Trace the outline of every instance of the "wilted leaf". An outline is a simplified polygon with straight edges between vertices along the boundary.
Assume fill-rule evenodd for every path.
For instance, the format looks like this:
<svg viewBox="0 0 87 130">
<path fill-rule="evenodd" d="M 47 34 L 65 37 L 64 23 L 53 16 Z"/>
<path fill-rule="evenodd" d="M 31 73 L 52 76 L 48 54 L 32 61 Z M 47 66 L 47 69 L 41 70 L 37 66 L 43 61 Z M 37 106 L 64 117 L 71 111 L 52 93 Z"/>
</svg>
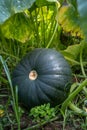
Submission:
<svg viewBox="0 0 87 130">
<path fill-rule="evenodd" d="M 0 0 L 0 24 L 1 24 L 5 21 L 11 16 L 16 13 L 24 11 L 26 9 L 30 8 L 35 1 L 36 0 Z"/>
<path fill-rule="evenodd" d="M 79 36 L 83 37 L 83 34 L 80 28 L 80 22 L 78 18 L 78 14 L 76 9 L 71 5 L 64 5 L 66 6 L 62 6 L 59 11 L 58 18 L 59 22 L 63 28 L 64 31 L 69 32 L 74 36 Z"/>
<path fill-rule="evenodd" d="M 68 0 L 70 3 L 71 4 L 75 7 L 78 13 L 78 15 L 79 25 L 86 39 L 87 39 L 87 0 L 81 1 L 83 0 Z"/>
<path fill-rule="evenodd" d="M 16 14 L 9 19 L 1 26 L 2 34 L 7 38 L 15 39 L 21 42 L 26 42 L 31 37 L 32 33 L 32 26 L 33 22 L 32 24 L 30 20 L 25 14 L 21 13 L 17 13 L 19 14 Z"/>
</svg>

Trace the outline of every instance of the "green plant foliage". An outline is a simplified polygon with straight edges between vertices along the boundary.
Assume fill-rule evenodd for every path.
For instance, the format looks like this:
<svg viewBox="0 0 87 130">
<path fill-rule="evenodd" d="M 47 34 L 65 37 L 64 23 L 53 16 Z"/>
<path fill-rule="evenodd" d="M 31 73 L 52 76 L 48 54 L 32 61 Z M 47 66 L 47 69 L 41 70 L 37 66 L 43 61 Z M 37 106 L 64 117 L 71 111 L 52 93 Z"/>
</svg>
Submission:
<svg viewBox="0 0 87 130">
<path fill-rule="evenodd" d="M 36 0 L 0 0 L 0 24 L 1 24 L 14 14 L 20 12 L 22 12 L 26 9 L 30 8 L 33 4 L 35 1 Z"/>
<path fill-rule="evenodd" d="M 87 40 L 85 40 L 87 39 L 83 40 L 81 44 L 83 45 L 81 47 L 82 51 L 82 56 L 83 60 L 87 62 Z"/>
<path fill-rule="evenodd" d="M 76 10 L 77 8 L 77 0 L 67 0 L 69 4 L 71 4 Z"/>
<path fill-rule="evenodd" d="M 61 25 L 64 31 L 66 32 L 70 32 L 72 35 L 73 36 L 78 36 L 83 37 L 83 34 L 80 28 L 80 22 L 78 18 L 78 14 L 75 8 L 71 5 L 65 5 L 61 7 L 58 14 L 58 21 Z"/>
<path fill-rule="evenodd" d="M 77 0 L 77 6 L 79 15 L 80 25 L 80 26 L 84 33 L 86 40 L 87 38 L 87 0 L 81 1 L 83 0 Z"/>
<path fill-rule="evenodd" d="M 43 6 L 45 6 L 49 4 L 47 0 L 36 0 L 36 5 L 40 7 Z"/>
<path fill-rule="evenodd" d="M 71 4 L 73 6 L 73 9 L 74 9 L 73 12 L 75 12 L 73 17 L 71 18 L 73 20 L 74 17 L 76 13 L 78 14 L 78 18 L 77 18 L 77 21 L 79 21 L 79 25 L 86 39 L 86 35 L 87 35 L 87 29 L 86 28 L 87 27 L 87 0 L 82 1 L 82 0 L 68 0 L 69 4 Z M 74 11 L 75 10 L 75 11 Z M 71 16 L 72 16 L 72 15 Z"/>
<path fill-rule="evenodd" d="M 73 65 L 79 64 L 76 62 L 76 63 L 72 61 L 74 60 L 75 62 L 75 60 L 78 61 L 79 61 L 78 57 L 79 57 L 81 45 L 80 44 L 76 44 L 74 45 L 68 46 L 66 50 L 63 51 L 64 56 L 67 58 L 71 59 L 70 63 Z"/>
<path fill-rule="evenodd" d="M 5 22 L 3 23 L 5 24 L 1 25 L 1 29 L 2 35 L 9 39 L 12 38 L 10 39 L 15 39 L 23 43 L 27 41 L 32 40 L 32 41 L 34 44 L 37 43 L 41 45 L 41 44 L 45 45 L 44 44 L 49 42 L 50 37 L 52 37 L 54 30 L 56 22 L 55 15 L 55 6 L 53 5 L 51 6 L 47 6 L 49 7 L 43 6 L 45 7 L 36 8 L 33 11 L 27 10 L 23 13 L 18 13 L 14 15 Z"/>
<path fill-rule="evenodd" d="M 30 112 L 29 116 L 32 117 L 34 122 L 42 122 L 47 120 L 47 121 L 53 118 L 54 116 L 55 118 L 56 113 L 55 108 L 51 108 L 49 102 L 48 104 L 40 105 L 42 106 L 37 106 L 31 109 Z"/>
<path fill-rule="evenodd" d="M 9 39 L 9 38 L 18 40 L 19 41 L 24 43 L 25 42 L 31 37 L 32 33 L 32 28 L 33 24 L 32 26 L 33 22 L 32 24 L 30 20 L 24 13 L 19 13 L 14 15 L 4 23 L 1 27 L 2 33 L 5 37 Z"/>
<path fill-rule="evenodd" d="M 5 112 L 3 107 L 4 106 L 0 105 L 0 118 L 4 116 Z"/>
<path fill-rule="evenodd" d="M 81 0 L 77 0 L 77 5 L 79 14 L 81 18 L 86 18 L 87 18 L 87 0 L 84 0 L 84 2 Z M 84 20 L 85 20 L 86 19 L 84 19 Z"/>
</svg>

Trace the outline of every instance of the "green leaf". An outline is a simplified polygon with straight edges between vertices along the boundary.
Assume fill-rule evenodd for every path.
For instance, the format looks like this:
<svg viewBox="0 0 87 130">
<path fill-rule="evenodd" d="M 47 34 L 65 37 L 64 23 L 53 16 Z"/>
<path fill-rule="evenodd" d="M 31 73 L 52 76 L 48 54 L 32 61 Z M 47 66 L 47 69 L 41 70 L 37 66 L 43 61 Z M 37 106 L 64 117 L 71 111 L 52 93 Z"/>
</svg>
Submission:
<svg viewBox="0 0 87 130">
<path fill-rule="evenodd" d="M 76 0 L 78 1 L 74 0 L 67 0 L 69 4 L 66 5 L 61 7 L 59 13 L 59 22 L 62 26 L 64 30 L 64 31 L 69 32 L 73 35 L 75 36 L 76 35 L 81 36 L 83 38 L 87 39 L 87 0 L 81 1 L 83 0 Z"/>
<path fill-rule="evenodd" d="M 79 14 L 81 18 L 87 18 L 87 0 L 81 1 L 83 0 L 77 0 L 78 10 Z"/>
<path fill-rule="evenodd" d="M 76 10 L 77 7 L 77 1 L 75 0 L 68 0 L 68 3 L 72 5 Z"/>
<path fill-rule="evenodd" d="M 83 35 L 82 31 L 80 27 L 80 22 L 78 17 L 78 13 L 76 9 L 77 8 L 73 8 L 75 7 L 71 5 L 65 5 L 61 7 L 59 11 L 58 17 L 59 25 L 60 23 L 62 27 L 65 32 L 68 32 L 72 34 L 72 36 L 78 36 L 83 37 Z"/>
<path fill-rule="evenodd" d="M 9 38 L 14 39 L 15 39 L 23 43 L 27 41 L 31 37 L 32 33 L 32 28 L 33 24 L 32 26 L 33 22 L 32 24 L 30 20 L 27 16 L 26 18 L 26 15 L 22 13 L 19 13 L 14 15 L 4 23 L 1 27 L 2 33 L 5 37 L 11 39 Z"/>
<path fill-rule="evenodd" d="M 39 7 L 44 6 L 53 5 L 55 1 L 56 2 L 58 0 L 36 0 L 36 5 Z"/>
<path fill-rule="evenodd" d="M 76 44 L 74 45 L 68 46 L 66 50 L 64 51 L 67 52 L 68 52 L 74 60 L 76 60 L 80 52 L 80 49 L 81 45 L 80 44 Z"/>
<path fill-rule="evenodd" d="M 48 1 L 46 0 L 36 0 L 36 5 L 40 7 L 43 6 L 48 5 Z"/>
<path fill-rule="evenodd" d="M 80 50 L 81 46 L 80 44 L 76 44 L 74 45 L 68 46 L 66 50 L 61 51 L 61 52 L 64 56 L 69 62 L 72 66 L 75 65 L 80 65 L 79 60 L 79 56 L 80 52 L 81 48 Z"/>
<path fill-rule="evenodd" d="M 30 8 L 33 4 L 35 1 L 36 0 L 0 0 L 0 24 L 2 24 L 4 22 L 10 17 L 14 14 L 20 12 L 24 11 L 26 9 Z"/>
<path fill-rule="evenodd" d="M 80 25 L 81 29 L 82 29 L 86 39 L 87 37 L 87 0 L 81 1 L 83 0 L 77 0 L 77 6 L 79 15 Z"/>
</svg>

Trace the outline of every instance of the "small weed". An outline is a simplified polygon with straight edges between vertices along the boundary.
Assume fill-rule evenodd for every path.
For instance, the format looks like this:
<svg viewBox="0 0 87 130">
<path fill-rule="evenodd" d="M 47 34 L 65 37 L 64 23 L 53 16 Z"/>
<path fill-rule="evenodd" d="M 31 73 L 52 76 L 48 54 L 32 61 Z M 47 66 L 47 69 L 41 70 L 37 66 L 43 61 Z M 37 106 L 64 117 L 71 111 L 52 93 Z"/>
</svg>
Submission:
<svg viewBox="0 0 87 130">
<path fill-rule="evenodd" d="M 47 121 L 53 118 L 54 116 L 55 118 L 56 113 L 55 108 L 51 108 L 49 103 L 47 104 L 46 104 L 32 108 L 30 111 L 30 112 L 29 116 L 32 117 L 33 117 L 33 121 L 36 122 L 42 122 L 47 120 Z"/>
</svg>

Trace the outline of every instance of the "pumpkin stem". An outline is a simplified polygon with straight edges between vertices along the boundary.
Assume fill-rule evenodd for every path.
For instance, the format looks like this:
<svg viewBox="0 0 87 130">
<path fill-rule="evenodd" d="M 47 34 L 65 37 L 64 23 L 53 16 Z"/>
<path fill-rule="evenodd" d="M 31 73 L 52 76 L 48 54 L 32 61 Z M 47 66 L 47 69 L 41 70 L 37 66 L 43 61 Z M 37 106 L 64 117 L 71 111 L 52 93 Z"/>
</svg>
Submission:
<svg viewBox="0 0 87 130">
<path fill-rule="evenodd" d="M 35 70 L 32 70 L 29 74 L 29 78 L 30 80 L 34 80 L 37 79 L 38 74 L 37 73 Z"/>
</svg>

